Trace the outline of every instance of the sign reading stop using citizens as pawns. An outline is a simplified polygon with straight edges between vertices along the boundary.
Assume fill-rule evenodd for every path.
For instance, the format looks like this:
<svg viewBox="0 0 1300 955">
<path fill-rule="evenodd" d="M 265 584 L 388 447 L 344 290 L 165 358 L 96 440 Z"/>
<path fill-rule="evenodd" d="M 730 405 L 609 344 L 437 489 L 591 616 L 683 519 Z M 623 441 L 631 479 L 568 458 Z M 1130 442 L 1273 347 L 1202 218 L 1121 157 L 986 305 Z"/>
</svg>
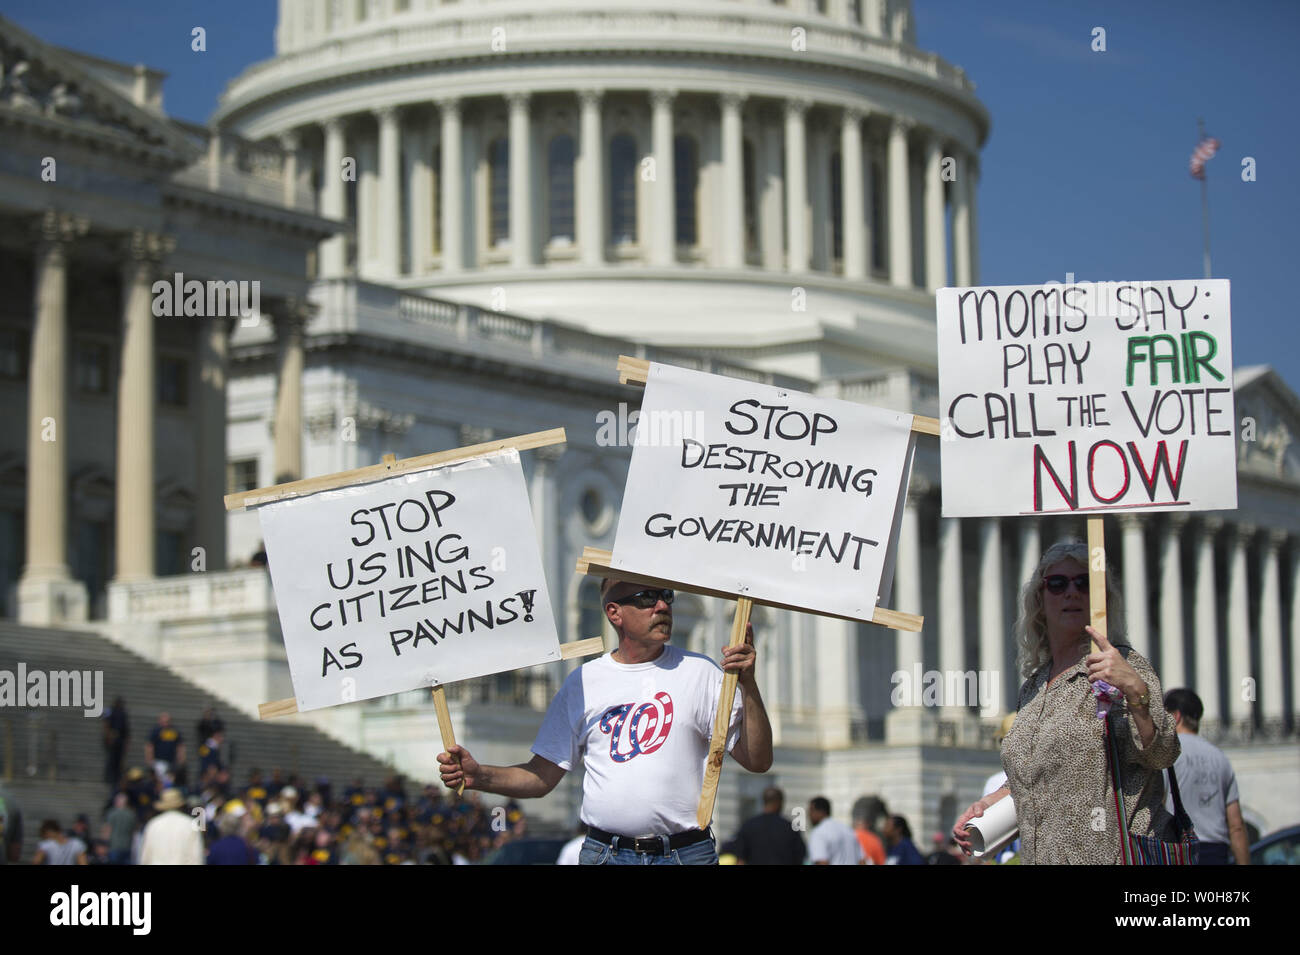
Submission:
<svg viewBox="0 0 1300 955">
<path fill-rule="evenodd" d="M 892 578 L 892 547 L 912 457 L 912 416 L 652 362 L 640 411 L 611 564 L 616 569 L 773 603 L 868 621 Z"/>
<path fill-rule="evenodd" d="M 943 515 L 955 517 L 1113 511 L 1231 510 L 1237 506 L 1235 430 L 1229 282 L 1222 279 L 940 289 L 937 295 Z"/>
<path fill-rule="evenodd" d="M 263 505 L 258 510 L 297 703 L 301 711 L 473 678 L 561 659 L 558 638 L 518 452 L 509 450 L 457 464 Z"/>
</svg>

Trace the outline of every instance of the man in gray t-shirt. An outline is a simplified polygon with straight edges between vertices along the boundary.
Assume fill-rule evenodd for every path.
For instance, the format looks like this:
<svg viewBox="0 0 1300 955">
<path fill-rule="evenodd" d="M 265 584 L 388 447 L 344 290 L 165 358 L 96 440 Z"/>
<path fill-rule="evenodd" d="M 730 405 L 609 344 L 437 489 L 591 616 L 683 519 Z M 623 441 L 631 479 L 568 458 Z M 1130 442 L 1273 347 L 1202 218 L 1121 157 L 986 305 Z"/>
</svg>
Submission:
<svg viewBox="0 0 1300 955">
<path fill-rule="evenodd" d="M 1182 802 L 1195 828 L 1200 844 L 1200 864 L 1226 866 L 1233 858 L 1239 866 L 1249 864 L 1249 848 L 1244 822 L 1242 818 L 1235 775 L 1227 758 L 1218 748 L 1198 735 L 1199 722 L 1203 712 L 1203 703 L 1191 689 L 1174 689 L 1165 695 L 1165 709 L 1175 720 L 1182 751 L 1174 766 Z M 1166 805 L 1172 812 L 1172 796 L 1166 795 Z"/>
</svg>

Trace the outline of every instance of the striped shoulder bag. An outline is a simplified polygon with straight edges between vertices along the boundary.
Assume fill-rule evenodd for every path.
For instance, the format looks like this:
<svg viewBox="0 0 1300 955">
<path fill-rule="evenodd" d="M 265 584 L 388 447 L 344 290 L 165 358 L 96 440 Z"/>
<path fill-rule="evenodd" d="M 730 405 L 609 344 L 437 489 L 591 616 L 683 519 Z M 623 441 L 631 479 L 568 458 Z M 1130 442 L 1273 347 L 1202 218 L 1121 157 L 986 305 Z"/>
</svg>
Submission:
<svg viewBox="0 0 1300 955">
<path fill-rule="evenodd" d="M 1115 805 L 1121 838 L 1121 863 L 1125 865 L 1196 865 L 1199 854 L 1199 841 L 1191 821 L 1182 804 L 1175 773 L 1172 767 L 1166 770 L 1173 802 L 1177 842 L 1167 842 L 1156 836 L 1137 836 L 1128 830 L 1117 744 L 1111 732 L 1111 721 L 1107 718 L 1104 722 L 1104 733 L 1115 798 Z"/>
</svg>

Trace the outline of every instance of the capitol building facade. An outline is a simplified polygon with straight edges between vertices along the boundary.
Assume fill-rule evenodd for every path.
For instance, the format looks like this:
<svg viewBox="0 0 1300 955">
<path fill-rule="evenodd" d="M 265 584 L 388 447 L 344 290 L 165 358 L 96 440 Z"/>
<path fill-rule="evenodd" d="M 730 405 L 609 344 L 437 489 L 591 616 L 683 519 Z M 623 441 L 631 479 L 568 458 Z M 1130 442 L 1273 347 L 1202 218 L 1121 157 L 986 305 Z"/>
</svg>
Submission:
<svg viewBox="0 0 1300 955">
<path fill-rule="evenodd" d="M 67 77 L 94 75 L 176 142 L 161 169 L 161 212 L 147 224 L 160 241 L 148 262 L 160 276 L 181 270 L 167 239 L 185 209 L 186 271 L 200 278 L 265 280 L 258 316 L 165 331 L 173 353 L 193 349 L 196 392 L 174 437 L 148 459 L 87 434 L 87 449 L 59 462 L 35 439 L 40 389 L 59 391 L 48 361 L 0 383 L 27 412 L 29 434 L 0 452 L 27 455 L 25 536 L 0 528 L 24 546 L 11 613 L 31 623 L 93 626 L 158 658 L 245 709 L 292 694 L 267 575 L 246 565 L 261 543 L 256 513 L 232 512 L 221 536 L 211 488 L 222 463 L 228 492 L 562 426 L 568 443 L 522 454 L 562 640 L 606 635 L 594 582 L 573 572 L 584 547 L 611 548 L 631 447 L 599 424 L 636 410 L 638 390 L 618 383 L 616 356 L 626 354 L 907 412 L 939 416 L 933 292 L 979 282 L 977 186 L 990 117 L 963 70 L 918 47 L 910 0 L 633 0 L 618 4 L 505 0 L 281 0 L 275 55 L 231 80 L 208 128 L 175 129 L 141 81 L 105 64 L 67 58 Z M 921 438 L 907 498 L 893 589 L 883 605 L 926 616 L 922 633 L 756 607 L 760 682 L 776 734 L 777 764 L 762 778 L 726 764 L 716 827 L 728 835 L 774 779 L 794 806 L 825 794 L 844 820 L 857 797 L 875 792 L 923 832 L 946 828 L 998 765 L 992 735 L 1020 685 L 1010 634 L 1017 592 L 1048 543 L 1084 531 L 1083 517 L 958 520 L 941 518 L 937 441 Z M 1110 558 L 1122 577 L 1129 633 L 1168 686 L 1191 685 L 1207 701 L 1204 729 L 1235 761 L 1246 817 L 1264 831 L 1293 822 L 1300 775 L 1297 733 L 1300 597 L 1300 400 L 1268 367 L 1236 370 L 1237 403 L 1260 437 L 1240 444 L 1237 512 L 1106 519 Z M 449 687 L 457 738 L 483 762 L 520 763 L 570 662 Z M 439 736 L 426 691 L 297 716 L 422 778 L 433 777 Z M 716 657 L 730 627 L 732 604 L 682 594 L 675 606 L 675 642 Z M 83 504 L 151 470 L 165 498 L 118 495 L 99 523 L 135 531 L 116 554 L 84 530 Z M 894 705 L 899 674 L 974 674 L 973 693 L 936 707 Z M 207 547 L 206 570 L 144 562 L 139 513 L 165 507 L 175 553 Z M 36 156 L 61 114 L 46 108 L 37 126 L 6 85 L 0 119 L 24 130 Z M 49 349 L 42 327 L 83 323 L 80 307 L 3 317 Z M 574 820 L 581 793 L 574 774 L 536 810 L 560 823 Z M 44 217 L 7 167 L 0 191 L 7 216 Z M 89 212 L 99 268 L 111 272 L 109 216 Z M 7 50 L 51 61 L 68 53 L 37 47 L 6 22 Z M 27 287 L 51 280 L 49 260 L 26 243 Z M 141 365 L 146 345 L 108 331 L 105 346 Z M 32 482 L 39 467 L 74 489 L 52 502 Z M 149 434 L 145 396 L 116 404 Z M 267 286 L 267 242 L 283 275 Z M 49 227 L 70 243 L 76 228 L 56 217 Z M 73 543 L 51 551 L 49 527 Z M 93 398 L 73 390 L 71 413 Z M 21 474 L 6 483 L 12 511 Z"/>
</svg>

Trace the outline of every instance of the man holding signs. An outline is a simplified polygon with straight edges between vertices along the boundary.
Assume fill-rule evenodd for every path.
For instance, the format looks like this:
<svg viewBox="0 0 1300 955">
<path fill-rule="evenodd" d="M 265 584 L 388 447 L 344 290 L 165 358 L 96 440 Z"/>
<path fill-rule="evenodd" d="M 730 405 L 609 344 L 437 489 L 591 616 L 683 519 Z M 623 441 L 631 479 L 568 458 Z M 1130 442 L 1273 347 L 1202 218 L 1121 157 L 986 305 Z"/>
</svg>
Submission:
<svg viewBox="0 0 1300 955">
<path fill-rule="evenodd" d="M 586 769 L 581 817 L 590 829 L 581 853 L 581 864 L 717 864 L 717 856 L 711 833 L 697 828 L 696 813 L 723 670 L 739 673 L 740 692 L 731 713 L 727 746 L 738 763 L 752 772 L 765 772 L 772 763 L 772 731 L 756 682 L 752 625 L 742 646 L 724 648 L 722 670 L 706 657 L 671 647 L 673 591 L 608 580 L 601 581 L 604 612 L 619 636 L 619 648 L 573 671 L 551 703 L 527 763 L 509 767 L 483 766 L 460 745 L 438 756 L 443 781 L 450 789 L 460 786 L 517 798 L 544 797 L 583 756 Z"/>
</svg>

